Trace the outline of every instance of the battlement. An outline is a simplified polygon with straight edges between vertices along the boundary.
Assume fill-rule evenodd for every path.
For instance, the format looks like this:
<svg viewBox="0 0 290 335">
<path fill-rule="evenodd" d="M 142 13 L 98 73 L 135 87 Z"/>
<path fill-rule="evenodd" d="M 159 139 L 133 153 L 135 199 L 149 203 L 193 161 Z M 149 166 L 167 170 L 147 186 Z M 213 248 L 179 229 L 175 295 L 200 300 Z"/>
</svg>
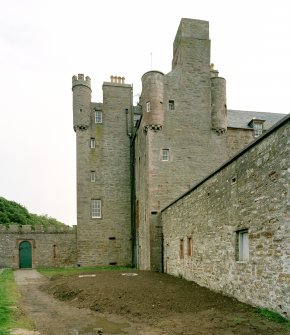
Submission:
<svg viewBox="0 0 290 335">
<path fill-rule="evenodd" d="M 80 85 L 89 87 L 91 90 L 91 78 L 88 76 L 84 77 L 84 74 L 79 74 L 76 76 L 75 74 L 72 78 L 72 87 L 78 86 Z"/>
<path fill-rule="evenodd" d="M 18 234 L 23 234 L 32 233 L 32 234 L 39 233 L 75 233 L 76 227 L 76 226 L 71 227 L 69 226 L 57 227 L 53 225 L 44 226 L 42 225 L 35 225 L 37 226 L 33 227 L 30 225 L 23 225 L 21 226 L 17 224 L 12 224 L 7 226 L 2 224 L 0 224 L 0 234 L 11 234 L 9 233 Z"/>
</svg>

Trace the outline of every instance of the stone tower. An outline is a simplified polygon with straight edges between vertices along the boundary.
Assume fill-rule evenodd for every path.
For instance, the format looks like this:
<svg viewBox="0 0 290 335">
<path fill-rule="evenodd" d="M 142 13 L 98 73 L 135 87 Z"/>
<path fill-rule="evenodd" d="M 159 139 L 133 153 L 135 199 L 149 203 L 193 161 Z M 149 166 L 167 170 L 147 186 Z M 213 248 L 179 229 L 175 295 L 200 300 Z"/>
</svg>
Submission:
<svg viewBox="0 0 290 335">
<path fill-rule="evenodd" d="M 219 133 L 224 133 L 227 129 L 227 115 L 226 94 L 226 80 L 223 78 L 218 76 L 218 71 L 213 69 L 215 65 L 211 64 L 211 112 L 212 128 Z"/>
<path fill-rule="evenodd" d="M 124 83 L 124 78 L 118 77 L 112 77 L 110 82 L 103 82 L 103 103 L 95 103 L 91 102 L 90 78 L 80 74 L 72 78 L 74 128 L 76 135 L 77 191 L 77 236 L 78 262 L 79 266 L 94 265 L 126 265 L 131 264 L 131 203 L 130 156 L 130 132 L 132 108 L 132 86 Z"/>
<path fill-rule="evenodd" d="M 160 210 L 179 196 L 187 191 L 216 167 L 228 158 L 226 147 L 226 103 L 225 82 L 210 66 L 210 45 L 208 21 L 182 19 L 179 26 L 173 45 L 172 71 L 165 75 L 157 71 L 151 71 L 144 74 L 142 78 L 142 93 L 140 100 L 142 107 L 142 117 L 135 139 L 136 164 L 135 168 L 136 174 L 136 245 L 135 249 L 138 266 L 142 269 L 162 270 L 162 228 L 159 221 Z"/>
</svg>

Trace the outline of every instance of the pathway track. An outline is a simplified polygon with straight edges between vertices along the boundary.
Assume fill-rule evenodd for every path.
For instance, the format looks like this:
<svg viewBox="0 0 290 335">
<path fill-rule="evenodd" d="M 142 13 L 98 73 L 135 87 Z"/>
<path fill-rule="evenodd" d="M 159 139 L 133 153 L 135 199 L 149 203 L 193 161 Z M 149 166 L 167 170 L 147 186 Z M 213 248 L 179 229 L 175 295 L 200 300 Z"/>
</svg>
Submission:
<svg viewBox="0 0 290 335">
<path fill-rule="evenodd" d="M 128 334 L 132 335 L 155 334 L 160 334 L 141 327 L 137 328 L 128 322 L 116 317 L 102 315 L 87 309 L 79 309 L 68 304 L 55 299 L 44 292 L 40 290 L 40 286 L 46 283 L 47 279 L 35 270 L 18 270 L 14 272 L 15 280 L 19 287 L 22 295 L 22 299 L 21 306 L 24 310 L 29 318 L 35 322 L 37 331 L 33 332 L 26 332 L 23 330 L 16 330 L 13 335 L 24 335 L 28 334 L 39 335 L 53 335 L 102 334 L 106 335 L 115 334 Z"/>
</svg>

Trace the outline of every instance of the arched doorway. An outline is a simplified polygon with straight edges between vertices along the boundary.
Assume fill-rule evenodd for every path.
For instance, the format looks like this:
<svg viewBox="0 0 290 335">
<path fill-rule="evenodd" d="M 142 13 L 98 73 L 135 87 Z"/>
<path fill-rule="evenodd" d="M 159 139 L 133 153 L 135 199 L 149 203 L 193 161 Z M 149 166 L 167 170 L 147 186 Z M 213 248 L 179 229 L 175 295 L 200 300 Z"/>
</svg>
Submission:
<svg viewBox="0 0 290 335">
<path fill-rule="evenodd" d="M 19 264 L 20 268 L 32 268 L 32 247 L 30 242 L 28 241 L 22 241 L 19 246 Z"/>
</svg>

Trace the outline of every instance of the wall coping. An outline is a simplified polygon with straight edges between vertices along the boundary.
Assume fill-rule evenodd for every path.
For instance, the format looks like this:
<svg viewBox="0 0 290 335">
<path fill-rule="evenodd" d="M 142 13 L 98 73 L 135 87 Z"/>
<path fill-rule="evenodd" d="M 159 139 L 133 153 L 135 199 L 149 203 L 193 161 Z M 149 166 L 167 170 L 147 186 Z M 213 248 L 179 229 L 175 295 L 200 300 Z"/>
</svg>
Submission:
<svg viewBox="0 0 290 335">
<path fill-rule="evenodd" d="M 23 225 L 21 226 L 17 224 L 11 224 L 7 226 L 2 224 L 0 224 L 0 234 L 14 233 L 23 234 L 32 233 L 30 234 L 47 233 L 68 233 L 75 234 L 76 230 L 76 226 L 73 226 L 57 227 L 53 225 L 44 226 L 42 225 L 35 225 L 37 226 L 33 227 L 30 225 Z"/>
</svg>

